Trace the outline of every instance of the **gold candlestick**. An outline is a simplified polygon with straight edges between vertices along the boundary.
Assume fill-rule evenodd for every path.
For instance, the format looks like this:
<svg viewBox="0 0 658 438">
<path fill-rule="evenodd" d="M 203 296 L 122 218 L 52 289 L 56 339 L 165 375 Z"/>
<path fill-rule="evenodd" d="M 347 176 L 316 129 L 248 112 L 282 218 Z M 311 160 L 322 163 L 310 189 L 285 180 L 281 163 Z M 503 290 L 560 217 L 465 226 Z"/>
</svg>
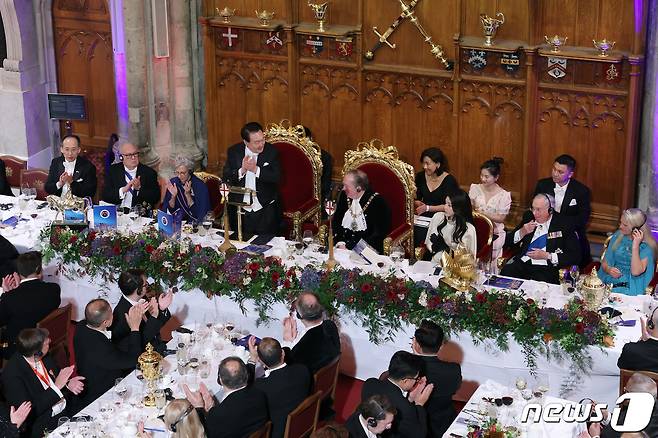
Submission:
<svg viewBox="0 0 658 438">
<path fill-rule="evenodd" d="M 229 186 L 226 184 L 222 184 L 220 188 L 220 193 L 222 197 L 222 201 L 220 202 L 224 204 L 223 226 L 224 228 L 224 242 L 220 245 L 218 249 L 225 255 L 231 252 L 236 251 L 236 247 L 230 242 L 229 233 L 228 203 L 228 196 L 230 192 Z"/>
</svg>

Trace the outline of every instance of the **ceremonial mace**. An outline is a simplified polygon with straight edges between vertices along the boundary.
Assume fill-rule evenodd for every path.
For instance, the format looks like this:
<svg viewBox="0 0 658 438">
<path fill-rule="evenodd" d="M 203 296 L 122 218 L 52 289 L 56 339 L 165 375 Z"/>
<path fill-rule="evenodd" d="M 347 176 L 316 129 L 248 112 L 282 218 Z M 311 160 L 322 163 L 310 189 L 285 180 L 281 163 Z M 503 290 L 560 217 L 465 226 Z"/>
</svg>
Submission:
<svg viewBox="0 0 658 438">
<path fill-rule="evenodd" d="M 424 41 L 430 45 L 432 54 L 444 65 L 447 70 L 453 70 L 453 64 L 445 58 L 443 49 L 439 44 L 435 44 L 432 42 L 432 38 L 427 32 L 418 20 L 414 13 L 413 9 L 402 0 L 398 0 L 402 9 L 402 13 L 413 23 L 424 38 Z"/>
<path fill-rule="evenodd" d="M 390 43 L 388 39 L 408 16 L 406 11 L 403 11 L 395 20 L 383 34 L 379 32 L 376 26 L 372 28 L 373 32 L 377 35 L 378 39 L 377 43 L 368 51 L 364 55 L 365 59 L 369 61 L 374 59 L 374 55 L 384 44 L 388 45 L 392 49 L 396 49 L 396 43 Z M 420 0 L 413 0 L 407 7 L 408 11 L 413 12 L 413 11 Z"/>
</svg>

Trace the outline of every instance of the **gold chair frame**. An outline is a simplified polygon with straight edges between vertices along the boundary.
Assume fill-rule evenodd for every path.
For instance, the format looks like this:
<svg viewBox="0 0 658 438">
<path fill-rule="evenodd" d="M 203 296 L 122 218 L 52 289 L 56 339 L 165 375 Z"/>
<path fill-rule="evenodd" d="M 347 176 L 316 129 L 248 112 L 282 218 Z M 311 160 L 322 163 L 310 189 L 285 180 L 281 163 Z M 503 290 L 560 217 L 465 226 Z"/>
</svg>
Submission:
<svg viewBox="0 0 658 438">
<path fill-rule="evenodd" d="M 491 249 L 491 254 L 488 255 L 490 259 L 493 252 L 493 236 L 495 228 L 492 220 L 483 214 L 475 211 L 472 212 L 474 218 L 477 217 L 485 221 L 489 225 L 490 229 L 489 236 L 488 236 L 486 245 L 489 245 Z M 477 256 L 477 254 L 474 255 Z M 476 251 L 477 253 L 477 248 Z"/>
<path fill-rule="evenodd" d="M 393 246 L 400 244 L 405 246 L 409 254 L 413 254 L 414 201 L 416 192 L 414 167 L 400 159 L 398 151 L 396 147 L 392 145 L 386 146 L 382 140 L 374 138 L 367 142 L 359 142 L 355 150 L 349 150 L 345 152 L 344 157 L 343 175 L 349 171 L 357 169 L 362 165 L 368 163 L 373 163 L 382 165 L 388 167 L 399 179 L 403 187 L 406 198 L 406 203 L 405 207 L 407 224 L 410 226 L 409 230 L 394 240 L 390 237 L 385 238 L 383 244 L 385 254 L 389 255 Z"/>
<path fill-rule="evenodd" d="M 292 219 L 293 223 L 293 228 L 296 238 L 301 238 L 301 225 L 311 218 L 316 227 L 320 227 L 321 213 L 321 178 L 323 167 L 321 159 L 321 150 L 318 144 L 306 136 L 303 125 L 297 125 L 293 126 L 289 120 L 283 119 L 279 124 L 271 123 L 267 125 L 265 133 L 265 138 L 268 143 L 285 143 L 293 145 L 303 152 L 308 159 L 311 165 L 313 173 L 313 193 L 317 204 L 304 213 L 300 211 L 288 212 L 283 213 L 285 217 Z"/>
</svg>

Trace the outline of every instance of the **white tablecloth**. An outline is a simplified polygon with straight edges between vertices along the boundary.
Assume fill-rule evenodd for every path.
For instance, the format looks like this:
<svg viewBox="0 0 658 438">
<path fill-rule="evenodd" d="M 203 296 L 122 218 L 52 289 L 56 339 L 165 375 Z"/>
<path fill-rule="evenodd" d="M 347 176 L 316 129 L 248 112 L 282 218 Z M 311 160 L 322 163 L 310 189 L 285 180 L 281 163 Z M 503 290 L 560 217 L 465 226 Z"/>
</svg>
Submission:
<svg viewBox="0 0 658 438">
<path fill-rule="evenodd" d="M 406 326 L 397 335 L 394 341 L 374 345 L 355 316 L 341 311 L 339 324 L 343 352 L 340 369 L 344 374 L 362 379 L 377 376 L 386 369 L 392 354 L 401 349 L 409 350 L 414 327 Z M 284 304 L 276 304 L 271 311 L 272 322 L 256 327 L 256 312 L 246 303 L 246 314 L 242 313 L 238 305 L 227 298 L 215 296 L 209 299 L 199 291 L 178 292 L 171 307 L 172 313 L 184 324 L 200 322 L 210 319 L 217 321 L 231 319 L 242 327 L 261 337 L 266 336 L 281 338 L 282 334 L 280 320 L 289 314 L 289 310 Z M 461 366 L 466 387 L 475 387 L 477 383 L 488 379 L 506 382 L 521 370 L 525 370 L 524 355 L 519 344 L 510 339 L 509 351 L 502 352 L 492 343 L 475 345 L 470 333 L 457 333 L 451 340 Z M 593 360 L 591 373 L 575 391 L 565 395 L 572 399 L 589 397 L 601 402 L 613 403 L 617 397 L 619 373 L 616 363 L 624 343 L 640 339 L 639 323 L 634 327 L 618 327 L 614 347 L 602 349 L 595 347 L 588 348 Z M 76 276 L 72 280 L 56 272 L 57 266 L 52 262 L 45 270 L 47 281 L 59 282 L 62 290 L 62 304 L 73 303 L 73 317 L 77 320 L 84 318 L 84 307 L 90 300 L 99 296 L 105 297 L 113 306 L 119 301 L 120 293 L 116 284 L 105 284 L 102 280 Z M 9 239 L 21 252 L 38 246 L 38 230 L 47 224 L 54 214 L 46 209 L 38 211 L 36 220 L 21 222 L 16 229 L 0 229 L 0 233 Z M 523 285 L 525 293 L 540 302 L 545 297 L 547 306 L 559 308 L 571 297 L 564 295 L 560 286 L 526 280 Z M 569 363 L 537 357 L 538 369 L 548 375 L 551 396 L 559 396 L 561 386 L 570 376 Z M 632 297 L 620 295 L 621 301 L 613 305 L 624 312 L 623 319 L 637 319 L 641 311 L 646 311 L 648 296 Z M 426 279 L 436 286 L 438 277 L 420 273 L 422 265 L 410 267 L 405 260 L 401 265 L 405 274 L 415 280 Z M 189 236 L 193 240 L 206 246 L 218 246 L 223 240 L 213 232 L 211 237 Z M 348 251 L 336 250 L 336 259 L 345 267 L 356 266 Z M 132 221 L 125 219 L 129 224 L 120 228 L 138 230 L 145 220 Z M 287 245 L 282 239 L 274 244 L 285 251 Z M 0 203 L 12 202 L 16 198 L 0 197 Z M 358 265 L 365 270 L 376 270 L 381 268 Z M 327 256 L 317 254 L 313 256 L 318 262 Z M 383 269 L 391 269 L 390 259 L 387 264 Z M 23 215 L 29 217 L 30 210 Z M 12 214 L 5 211 L 4 216 Z"/>
</svg>

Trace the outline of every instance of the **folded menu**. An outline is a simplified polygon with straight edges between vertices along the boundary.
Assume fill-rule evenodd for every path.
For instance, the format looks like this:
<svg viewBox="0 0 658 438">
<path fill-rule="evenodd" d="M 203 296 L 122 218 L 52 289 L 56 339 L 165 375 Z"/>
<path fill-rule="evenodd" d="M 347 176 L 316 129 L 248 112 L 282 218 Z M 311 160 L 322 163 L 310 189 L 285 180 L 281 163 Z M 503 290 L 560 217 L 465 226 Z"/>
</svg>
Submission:
<svg viewBox="0 0 658 438">
<path fill-rule="evenodd" d="M 4 226 L 15 227 L 18 223 L 18 219 L 16 216 L 12 216 L 2 221 L 2 225 Z"/>
<path fill-rule="evenodd" d="M 260 245 L 250 244 L 242 249 L 242 251 L 248 252 L 254 254 L 263 254 L 273 246 L 269 245 Z"/>
<path fill-rule="evenodd" d="M 522 280 L 502 277 L 501 277 L 493 275 L 484 284 L 488 286 L 491 286 L 499 288 L 518 290 L 524 282 Z"/>
</svg>

